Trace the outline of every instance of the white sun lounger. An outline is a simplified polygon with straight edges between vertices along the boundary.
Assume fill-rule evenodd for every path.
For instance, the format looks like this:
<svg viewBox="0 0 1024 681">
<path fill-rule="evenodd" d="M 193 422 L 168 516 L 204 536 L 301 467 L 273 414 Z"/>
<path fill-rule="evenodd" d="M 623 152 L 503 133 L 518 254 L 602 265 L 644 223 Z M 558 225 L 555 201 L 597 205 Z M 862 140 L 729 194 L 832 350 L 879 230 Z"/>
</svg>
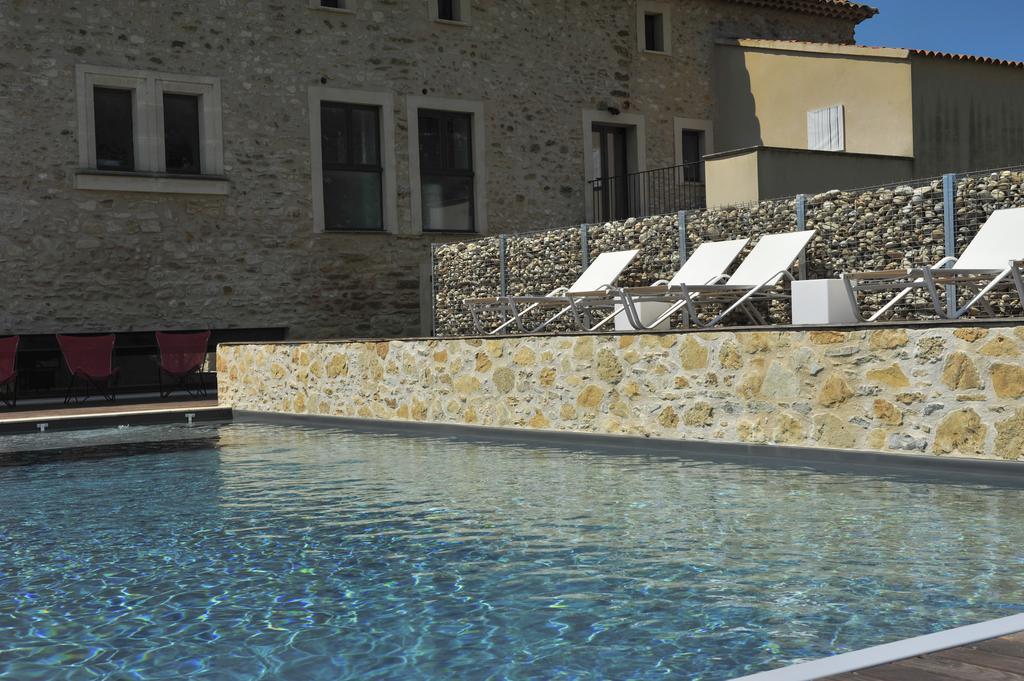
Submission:
<svg viewBox="0 0 1024 681">
<path fill-rule="evenodd" d="M 638 330 L 648 330 L 654 327 L 642 323 L 636 304 L 649 301 L 665 302 L 665 296 L 681 291 L 681 286 L 719 283 L 726 278 L 726 272 L 749 240 L 745 239 L 705 243 L 699 246 L 670 280 L 659 280 L 646 287 L 615 288 L 605 299 L 584 299 L 580 304 L 584 308 L 615 307 L 614 311 L 588 330 L 596 330 L 624 312 L 632 327 Z M 660 319 L 665 319 L 685 305 L 684 301 L 678 299 Z"/>
<path fill-rule="evenodd" d="M 787 298 L 788 294 L 781 285 L 787 280 L 793 280 L 789 269 L 815 234 L 814 230 L 795 232 L 762 236 L 734 273 L 721 283 L 703 284 L 681 284 L 677 289 L 659 296 L 653 296 L 644 300 L 676 303 L 650 324 L 648 328 L 656 326 L 678 311 L 683 310 L 687 313 L 687 323 L 709 328 L 718 324 L 734 311 L 743 310 L 757 325 L 768 323 L 752 303 L 760 301 Z M 698 316 L 698 307 L 711 304 L 720 305 L 724 309 L 709 321 L 701 322 Z M 627 304 L 640 300 L 636 296 L 624 297 Z M 635 309 L 631 313 L 631 321 L 636 321 L 640 318 Z"/>
<path fill-rule="evenodd" d="M 624 269 L 630 264 L 637 254 L 638 250 L 603 253 L 597 257 L 571 286 L 557 288 L 546 295 L 528 296 L 508 296 L 466 299 L 464 303 L 470 310 L 475 328 L 479 333 L 496 334 L 506 330 L 514 324 L 520 332 L 533 333 L 541 331 L 553 322 L 569 313 L 573 314 L 574 320 L 579 327 L 583 325 L 577 301 L 587 297 L 606 297 L 609 289 Z M 557 309 L 536 326 L 528 327 L 525 321 L 525 315 L 543 309 Z M 481 315 L 490 312 L 499 314 L 504 319 L 499 326 L 488 332 L 484 331 Z"/>
<path fill-rule="evenodd" d="M 936 314 L 941 318 L 958 319 L 980 303 L 991 314 L 995 314 L 985 297 L 996 289 L 1015 289 L 1020 302 L 1024 307 L 1024 282 L 1021 275 L 1021 266 L 1024 261 L 1024 208 L 998 210 L 993 212 L 959 258 L 945 257 L 933 265 L 914 269 L 848 273 L 841 275 L 855 310 L 860 310 L 856 295 L 860 292 L 897 291 L 896 295 L 876 312 L 867 317 L 867 321 L 875 321 L 884 317 L 901 301 L 915 290 L 927 290 Z M 962 307 L 956 308 L 955 303 L 947 310 L 939 290 L 946 285 L 955 285 L 973 294 Z"/>
</svg>

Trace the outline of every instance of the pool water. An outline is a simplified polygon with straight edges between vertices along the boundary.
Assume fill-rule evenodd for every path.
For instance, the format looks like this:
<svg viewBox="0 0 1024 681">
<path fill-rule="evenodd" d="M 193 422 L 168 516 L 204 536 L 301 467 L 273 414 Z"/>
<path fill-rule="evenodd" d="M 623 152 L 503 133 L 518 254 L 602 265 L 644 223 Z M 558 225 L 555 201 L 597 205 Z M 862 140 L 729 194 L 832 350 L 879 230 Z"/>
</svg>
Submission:
<svg viewBox="0 0 1024 681">
<path fill-rule="evenodd" d="M 33 679 L 721 679 L 1024 611 L 1024 491 L 1012 486 L 839 473 L 628 454 L 599 453 L 253 424 L 168 426 L 6 438 L 0 468 L 0 676 L 21 681 Z"/>
</svg>

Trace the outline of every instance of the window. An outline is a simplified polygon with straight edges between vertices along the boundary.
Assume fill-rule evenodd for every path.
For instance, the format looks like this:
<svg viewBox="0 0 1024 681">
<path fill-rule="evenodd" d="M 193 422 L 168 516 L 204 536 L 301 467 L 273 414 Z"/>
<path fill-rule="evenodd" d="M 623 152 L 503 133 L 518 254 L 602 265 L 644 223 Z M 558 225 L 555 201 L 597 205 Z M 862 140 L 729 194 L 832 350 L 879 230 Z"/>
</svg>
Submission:
<svg viewBox="0 0 1024 681">
<path fill-rule="evenodd" d="M 165 170 L 170 173 L 197 174 L 201 173 L 200 150 L 200 97 L 192 95 L 165 93 L 163 97 Z"/>
<path fill-rule="evenodd" d="M 79 170 L 74 178 L 77 189 L 94 189 L 224 194 L 229 186 L 220 176 L 223 172 L 220 92 L 219 81 L 214 78 L 176 75 L 145 71 L 79 65 L 77 69 L 79 120 Z M 114 175 L 122 175 L 121 179 L 110 179 Z"/>
<path fill-rule="evenodd" d="M 636 24 L 637 48 L 642 53 L 666 55 L 671 54 L 671 3 L 664 0 L 638 0 L 636 8 Z"/>
<path fill-rule="evenodd" d="M 429 0 L 430 18 L 434 21 L 461 24 L 468 24 L 470 17 L 470 0 Z"/>
<path fill-rule="evenodd" d="M 398 232 L 394 108 L 394 94 L 387 92 L 372 92 L 323 87 L 309 87 L 309 120 L 314 231 L 335 233 L 354 232 Z"/>
<path fill-rule="evenodd" d="M 103 170 L 132 171 L 135 167 L 134 137 L 133 128 L 133 90 L 96 87 L 94 93 L 95 146 L 96 168 Z"/>
<path fill-rule="evenodd" d="M 424 230 L 474 231 L 474 189 L 472 125 L 472 116 L 466 113 L 426 110 L 420 110 L 418 118 L 422 213 Z"/>
<path fill-rule="evenodd" d="M 313 9 L 324 10 L 329 12 L 348 13 L 352 13 L 351 5 L 353 0 L 309 0 L 309 6 Z"/>
<path fill-rule="evenodd" d="M 682 177 L 685 182 L 696 183 L 702 183 L 706 181 L 704 158 L 710 154 L 714 153 L 714 134 L 712 121 L 708 119 L 702 119 L 674 117 L 675 135 L 675 156 L 676 166 L 683 166 Z"/>
<path fill-rule="evenodd" d="M 704 155 L 705 135 L 704 130 L 694 130 L 682 129 L 681 134 L 681 156 L 683 168 L 683 179 L 687 182 L 703 182 L 703 165 L 702 160 Z"/>
<path fill-rule="evenodd" d="M 845 151 L 845 135 L 844 106 L 840 104 L 808 112 L 807 116 L 808 134 L 808 150 L 839 151 Z"/>
<path fill-rule="evenodd" d="M 644 18 L 644 30 L 645 50 L 653 52 L 665 52 L 664 29 L 664 16 L 660 13 L 645 13 Z"/>
<path fill-rule="evenodd" d="M 328 231 L 351 230 L 383 230 L 383 168 L 381 162 L 380 135 L 380 113 L 377 107 L 323 101 L 320 105 L 324 228 Z"/>
</svg>

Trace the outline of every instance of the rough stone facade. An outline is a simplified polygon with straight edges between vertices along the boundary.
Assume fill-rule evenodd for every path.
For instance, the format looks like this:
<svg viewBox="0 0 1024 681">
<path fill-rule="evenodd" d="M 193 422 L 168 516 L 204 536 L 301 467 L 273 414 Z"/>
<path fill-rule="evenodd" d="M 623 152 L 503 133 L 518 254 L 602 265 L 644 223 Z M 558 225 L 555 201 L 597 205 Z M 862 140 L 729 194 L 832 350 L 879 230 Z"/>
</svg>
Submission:
<svg viewBox="0 0 1024 681">
<path fill-rule="evenodd" d="M 421 330 L 421 292 L 431 242 L 452 237 L 424 236 L 411 221 L 406 97 L 418 94 L 484 103 L 489 231 L 506 233 L 583 219 L 584 168 L 581 111 L 613 107 L 646 117 L 648 167 L 671 164 L 673 117 L 709 118 L 712 45 L 717 36 L 736 35 L 850 41 L 856 22 L 712 0 L 673 2 L 673 56 L 640 54 L 634 32 L 635 6 L 623 1 L 473 0 L 470 26 L 443 25 L 429 20 L 426 0 L 353 0 L 351 14 L 312 9 L 308 0 L 189 0 L 171 3 L 154 0 L 78 0 L 55 3 L 9 0 L 0 3 L 0 131 L 7 152 L 0 174 L 0 260 L 5 282 L 0 317 L 0 332 L 38 333 L 165 328 L 287 326 L 296 337 L 411 335 Z M 79 164 L 75 67 L 81 64 L 220 78 L 225 174 L 231 186 L 227 197 L 72 189 Z M 395 94 L 397 221 L 389 234 L 323 234 L 313 231 L 308 87 L 320 86 Z"/>
<path fill-rule="evenodd" d="M 818 231 L 806 252 L 806 278 L 836 278 L 843 272 L 899 269 L 934 263 L 945 256 L 942 181 L 938 179 L 861 191 L 831 191 L 806 198 L 806 228 Z M 462 302 L 465 298 L 499 294 L 499 243 L 497 237 L 442 246 L 435 252 L 435 281 L 436 329 L 438 335 L 465 335 L 473 332 L 471 320 Z M 640 254 L 618 280 L 625 286 L 641 286 L 672 275 L 679 269 L 679 234 L 677 214 L 603 224 L 588 228 L 591 257 L 609 250 L 640 248 Z M 579 227 L 516 237 L 516 253 L 532 253 L 534 258 L 508 257 L 508 293 L 542 294 L 576 280 L 582 269 Z M 797 227 L 796 200 L 791 198 L 687 213 L 685 246 L 689 254 L 702 243 L 751 236 L 751 246 L 759 235 L 792 231 Z M 957 180 L 955 196 L 956 253 L 962 252 L 990 213 L 998 209 L 1024 206 L 1024 170 L 1017 169 L 963 176 Z M 929 313 L 922 296 L 900 311 L 909 317 Z M 788 311 L 777 308 L 774 321 L 788 321 Z M 1022 311 L 1007 298 L 1007 304 L 1019 315 Z"/>
<path fill-rule="evenodd" d="M 889 328 L 843 331 L 730 332 L 628 335 L 551 336 L 288 345 L 226 345 L 218 349 L 220 402 L 235 408 L 259 411 L 650 436 L 659 438 L 786 445 L 1017 460 L 1024 455 L 1024 327 Z"/>
</svg>

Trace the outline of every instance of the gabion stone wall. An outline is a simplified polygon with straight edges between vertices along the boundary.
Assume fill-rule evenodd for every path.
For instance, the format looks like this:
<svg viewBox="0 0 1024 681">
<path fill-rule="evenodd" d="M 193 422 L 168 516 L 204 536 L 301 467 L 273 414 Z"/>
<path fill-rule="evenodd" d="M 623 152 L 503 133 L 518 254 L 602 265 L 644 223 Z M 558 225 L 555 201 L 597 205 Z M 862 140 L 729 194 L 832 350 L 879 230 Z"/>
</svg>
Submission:
<svg viewBox="0 0 1024 681">
<path fill-rule="evenodd" d="M 807 252 L 807 274 L 809 278 L 834 278 L 844 272 L 901 269 L 933 263 L 944 256 L 943 192 L 941 179 L 922 184 L 897 186 L 867 192 L 831 191 L 807 198 L 806 228 L 818 231 Z"/>
<path fill-rule="evenodd" d="M 462 302 L 467 298 L 498 295 L 500 284 L 499 239 L 492 237 L 475 241 L 447 244 L 436 248 L 433 255 L 433 273 L 435 309 L 435 334 L 440 335 L 457 335 L 469 333 L 473 330 L 471 317 Z"/>
<path fill-rule="evenodd" d="M 588 231 L 591 260 L 602 253 L 623 250 L 638 249 L 639 253 L 631 264 L 618 279 L 618 283 L 627 286 L 646 286 L 657 280 L 671 278 L 679 267 L 679 239 L 678 216 L 674 214 L 639 219 L 633 218 L 620 222 L 591 226 Z"/>
<path fill-rule="evenodd" d="M 574 281 L 583 272 L 579 228 L 571 229 L 557 229 L 539 233 L 511 236 L 507 238 L 506 255 L 508 283 L 508 294 L 513 295 L 527 295 L 544 294 Z"/>
<path fill-rule="evenodd" d="M 899 269 L 934 263 L 945 256 L 943 189 L 941 179 L 929 179 L 865 190 L 831 191 L 805 197 L 805 228 L 818 230 L 806 253 L 807 278 L 835 278 L 844 272 Z M 470 296 L 499 294 L 499 258 L 497 237 L 437 247 L 435 258 L 437 335 L 464 335 L 472 332 L 471 320 L 461 301 Z M 641 253 L 618 281 L 625 286 L 640 286 L 671 277 L 679 268 L 679 216 L 672 214 L 593 225 L 587 229 L 590 258 L 609 251 L 639 248 Z M 581 229 L 571 228 L 507 237 L 508 293 L 513 294 L 544 294 L 559 286 L 571 284 L 582 272 Z M 760 235 L 797 230 L 797 200 L 791 198 L 686 213 L 686 251 L 689 255 L 703 242 L 750 237 L 752 246 Z M 955 196 L 956 252 L 961 253 L 993 210 L 1024 206 L 1024 168 L 968 175 L 958 178 Z M 903 314 L 913 314 L 930 309 L 922 296 L 911 297 Z M 785 310 L 772 308 L 772 319 L 784 322 Z"/>
</svg>

